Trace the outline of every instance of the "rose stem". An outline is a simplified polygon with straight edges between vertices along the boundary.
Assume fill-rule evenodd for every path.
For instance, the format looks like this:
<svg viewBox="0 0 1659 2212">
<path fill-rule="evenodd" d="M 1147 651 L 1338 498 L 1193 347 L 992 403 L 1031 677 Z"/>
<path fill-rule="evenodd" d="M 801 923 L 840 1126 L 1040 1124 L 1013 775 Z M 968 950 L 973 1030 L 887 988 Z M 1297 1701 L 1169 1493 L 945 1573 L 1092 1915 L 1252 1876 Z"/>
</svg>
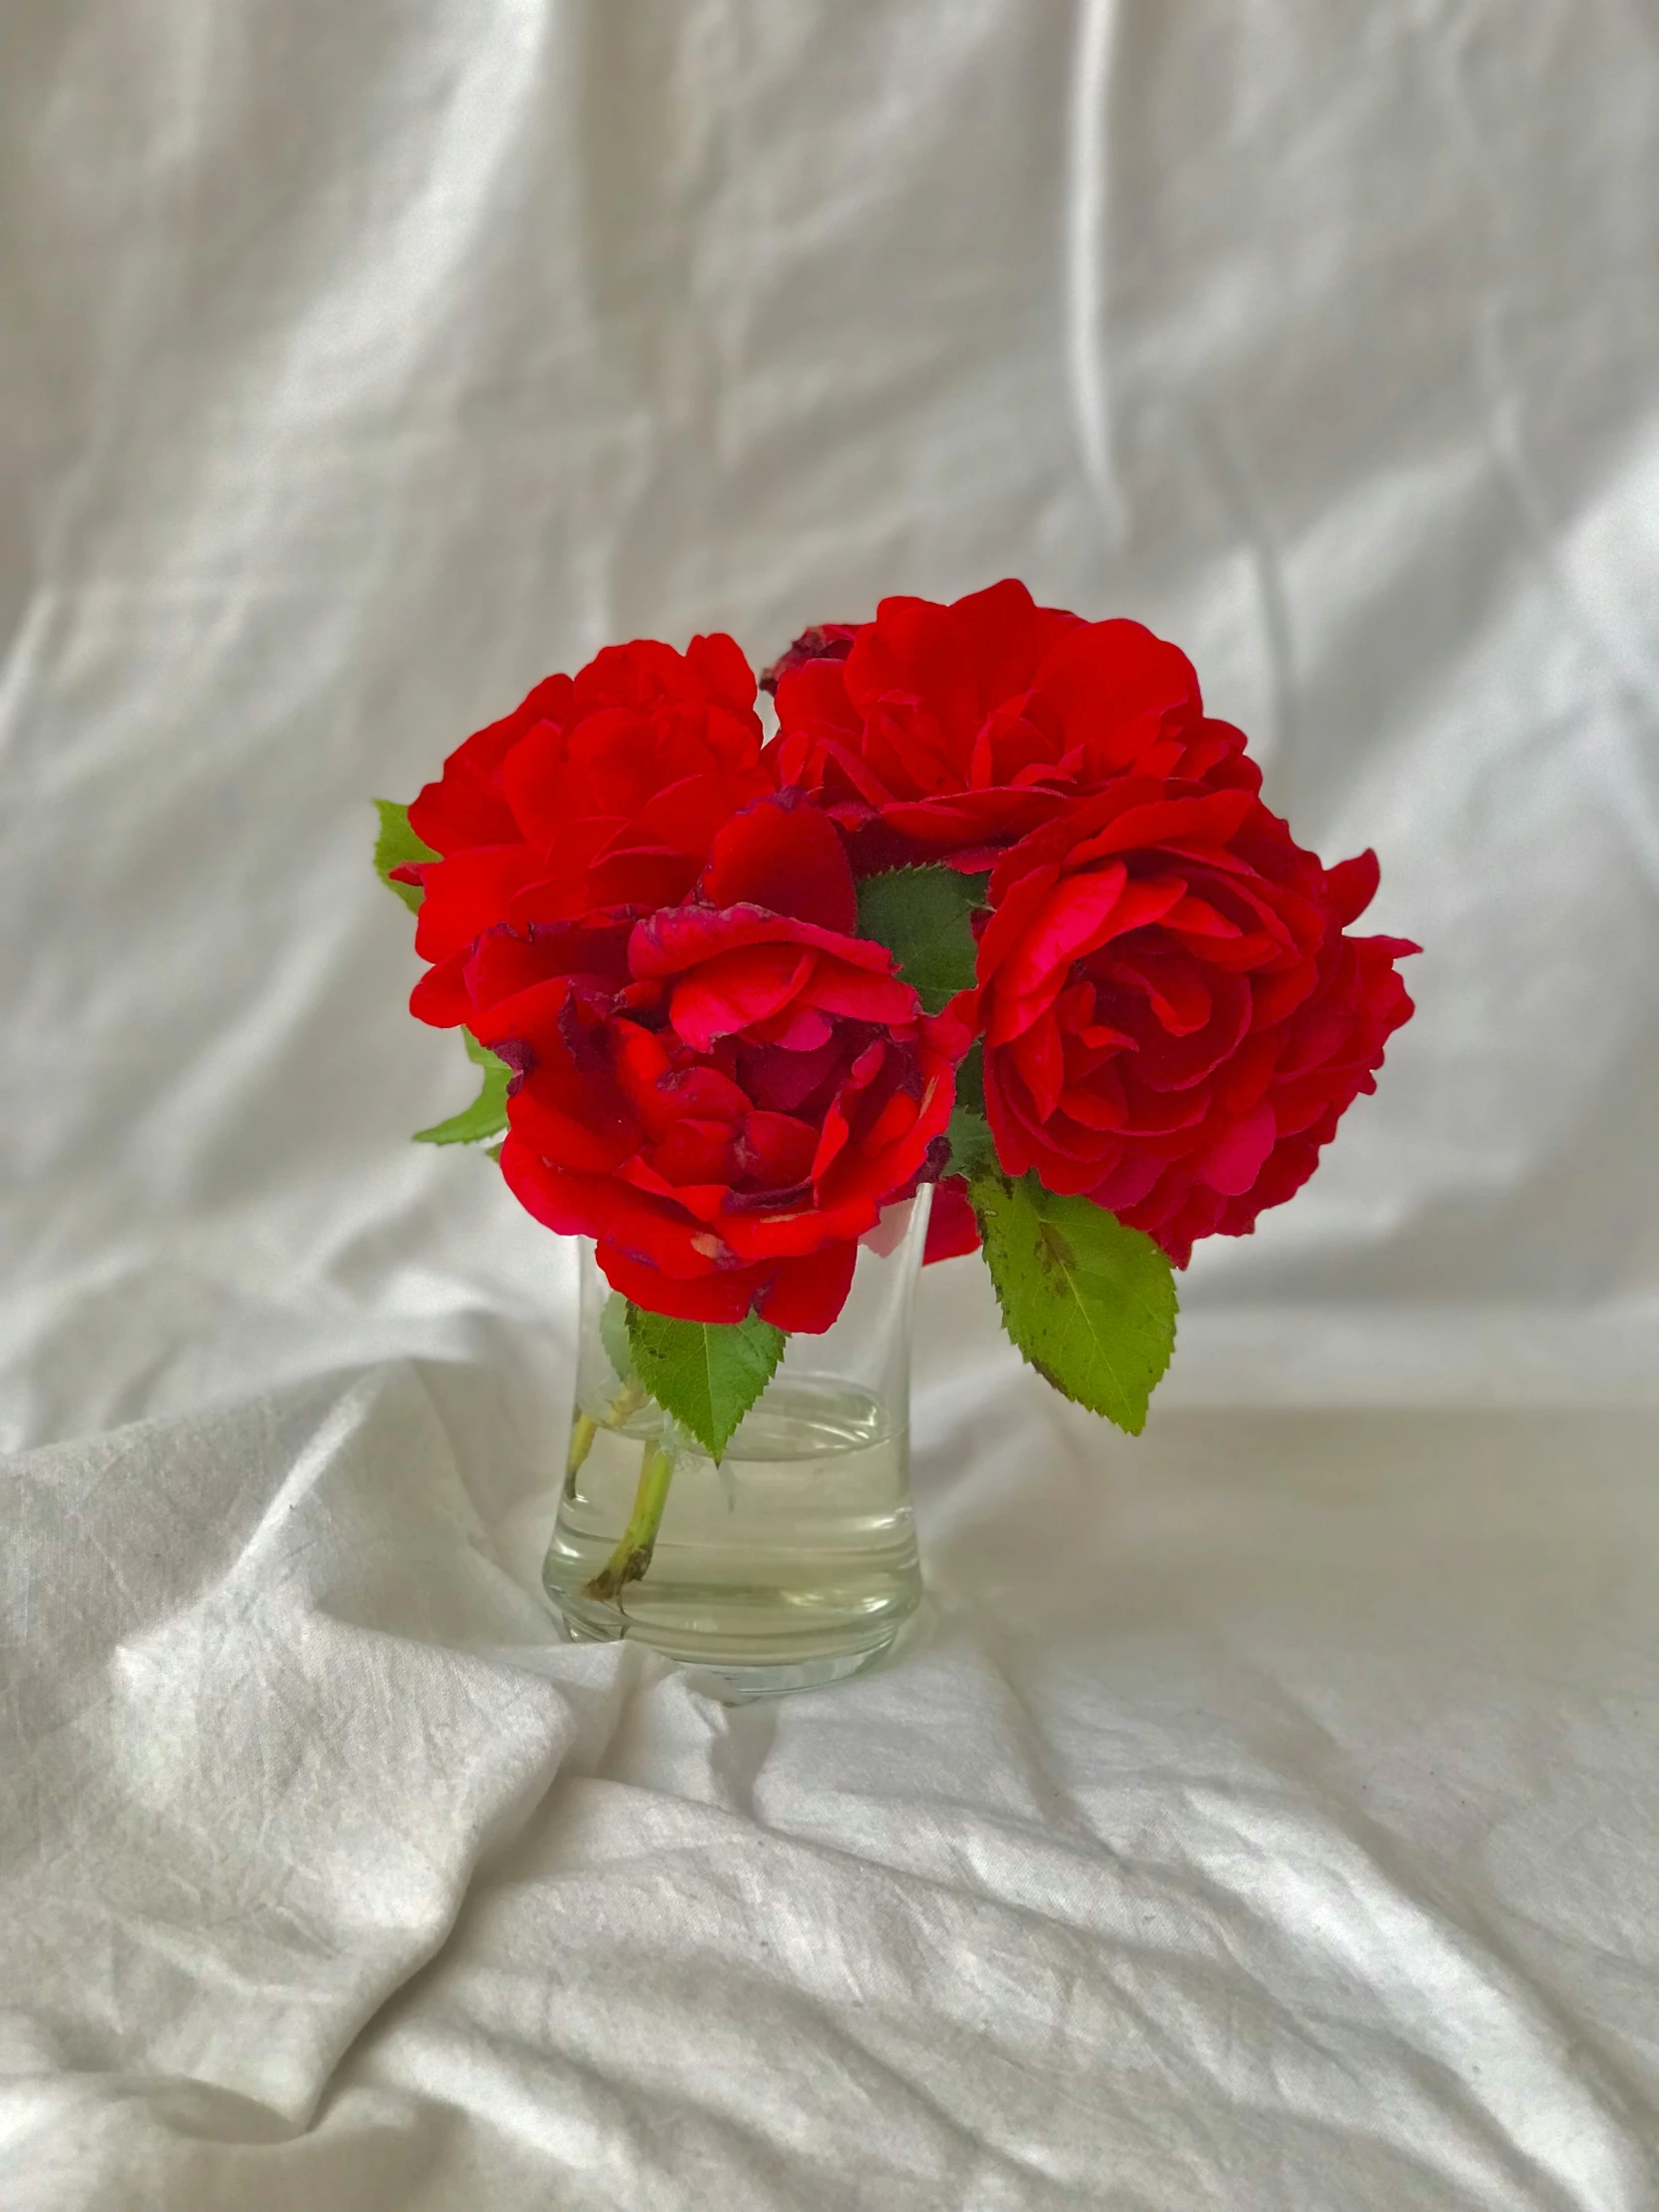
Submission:
<svg viewBox="0 0 1659 2212">
<path fill-rule="evenodd" d="M 576 1478 L 590 1451 L 599 1428 L 617 1426 L 632 1416 L 645 1401 L 644 1387 L 632 1378 L 623 1386 L 600 1421 L 585 1413 L 578 1414 L 574 1422 L 567 1462 L 564 1494 L 567 1499 L 574 1494 Z"/>
<path fill-rule="evenodd" d="M 567 1499 L 573 1495 L 577 1476 L 590 1451 L 600 1424 L 589 1414 L 579 1413 L 574 1421 L 568 1453 L 564 1494 Z"/>
<path fill-rule="evenodd" d="M 674 1465 L 674 1453 L 663 1446 L 660 1436 L 652 1436 L 645 1441 L 640 1478 L 630 1518 L 621 1539 L 606 1566 L 586 1585 L 584 1595 L 600 1600 L 615 1600 L 627 1584 L 643 1577 L 648 1570 L 667 1499 Z"/>
</svg>

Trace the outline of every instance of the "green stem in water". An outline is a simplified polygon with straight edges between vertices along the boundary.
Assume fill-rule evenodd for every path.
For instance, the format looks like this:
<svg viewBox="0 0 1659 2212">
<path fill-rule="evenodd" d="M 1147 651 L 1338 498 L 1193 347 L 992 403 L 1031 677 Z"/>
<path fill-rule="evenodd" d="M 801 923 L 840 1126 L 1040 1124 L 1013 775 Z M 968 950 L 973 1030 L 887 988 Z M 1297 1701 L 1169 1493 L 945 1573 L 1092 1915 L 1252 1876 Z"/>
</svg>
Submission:
<svg viewBox="0 0 1659 2212">
<path fill-rule="evenodd" d="M 564 1494 L 567 1499 L 574 1495 L 576 1479 L 588 1456 L 600 1427 L 612 1428 L 623 1424 L 644 1404 L 646 1392 L 636 1379 L 626 1382 L 601 1420 L 585 1413 L 579 1413 L 574 1420 L 567 1462 Z"/>
<path fill-rule="evenodd" d="M 566 1470 L 565 1495 L 568 1499 L 574 1492 L 576 1478 L 589 1453 L 598 1431 L 599 1423 L 590 1414 L 579 1413 L 573 1423 Z"/>
<path fill-rule="evenodd" d="M 660 1435 L 645 1440 L 640 1478 L 628 1524 L 607 1565 L 586 1586 L 584 1595 L 600 1601 L 615 1600 L 629 1583 L 641 1579 L 648 1570 L 667 1499 L 674 1466 L 674 1454 L 662 1444 Z"/>
</svg>

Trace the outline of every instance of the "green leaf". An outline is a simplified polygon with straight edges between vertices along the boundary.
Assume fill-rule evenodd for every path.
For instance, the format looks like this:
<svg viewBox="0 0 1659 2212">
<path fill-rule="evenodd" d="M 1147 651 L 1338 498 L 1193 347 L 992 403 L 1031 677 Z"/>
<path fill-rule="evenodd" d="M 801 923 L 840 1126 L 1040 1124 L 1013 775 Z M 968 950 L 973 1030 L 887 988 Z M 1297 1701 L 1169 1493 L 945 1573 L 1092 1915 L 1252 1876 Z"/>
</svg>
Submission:
<svg viewBox="0 0 1659 2212">
<path fill-rule="evenodd" d="M 927 1012 L 936 1014 L 957 991 L 971 987 L 975 980 L 976 946 L 969 917 L 984 901 L 988 875 L 966 876 L 942 864 L 896 868 L 858 883 L 858 933 L 885 946 L 894 955 L 901 977 L 917 991 Z"/>
<path fill-rule="evenodd" d="M 415 1133 L 414 1141 L 436 1144 L 477 1143 L 499 1135 L 507 1126 L 506 1097 L 513 1070 L 466 1031 L 461 1032 L 468 1057 L 483 1070 L 482 1086 L 476 1100 L 460 1113 L 432 1127 Z"/>
<path fill-rule="evenodd" d="M 969 1191 L 982 1228 L 984 1249 L 1008 1335 L 1026 1360 L 1064 1394 L 1138 1435 L 1144 1426 L 1151 1391 L 1169 1365 L 1174 1346 L 1177 1303 L 1170 1261 L 1156 1244 L 1086 1198 L 1054 1196 L 1032 1174 L 1015 1183 L 987 1173 L 974 1181 Z"/>
<path fill-rule="evenodd" d="M 381 880 L 412 910 L 418 910 L 424 894 L 421 885 L 392 881 L 390 872 L 395 866 L 437 859 L 439 855 L 421 840 L 409 826 L 407 807 L 383 800 L 374 800 L 380 823 L 374 850 L 374 866 Z"/>
<path fill-rule="evenodd" d="M 956 1070 L 955 1089 L 955 1104 L 983 1117 L 986 1111 L 983 1071 L 983 1050 L 981 1042 L 975 1041 Z"/>
<path fill-rule="evenodd" d="M 732 1325 L 701 1324 L 659 1315 L 630 1304 L 627 1319 L 636 1375 L 653 1397 L 719 1461 L 740 1421 L 762 1393 L 781 1361 L 787 1341 L 785 1333 L 754 1316 Z"/>
<path fill-rule="evenodd" d="M 600 1318 L 599 1331 L 603 1349 L 619 1382 L 627 1382 L 633 1374 L 633 1360 L 628 1328 L 628 1303 L 621 1293 L 612 1292 L 607 1299 Z"/>
<path fill-rule="evenodd" d="M 950 1157 L 946 1173 L 976 1178 L 996 1172 L 997 1160 L 989 1126 L 983 1114 L 968 1106 L 959 1104 L 953 1109 L 947 1129 Z"/>
<path fill-rule="evenodd" d="M 947 1131 L 950 1154 L 949 1173 L 973 1177 L 997 1171 L 998 1161 L 986 1118 L 982 1045 L 976 1040 L 956 1070 L 954 1105 Z"/>
</svg>

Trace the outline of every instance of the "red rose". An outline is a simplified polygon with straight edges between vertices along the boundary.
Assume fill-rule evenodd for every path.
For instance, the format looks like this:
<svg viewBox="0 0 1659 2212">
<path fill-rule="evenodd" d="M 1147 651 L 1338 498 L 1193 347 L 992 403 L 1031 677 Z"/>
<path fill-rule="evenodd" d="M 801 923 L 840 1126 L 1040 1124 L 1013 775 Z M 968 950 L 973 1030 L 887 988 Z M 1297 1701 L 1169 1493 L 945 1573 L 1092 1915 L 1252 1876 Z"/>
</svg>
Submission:
<svg viewBox="0 0 1659 2212">
<path fill-rule="evenodd" d="M 656 907 L 686 897 L 707 860 L 716 833 L 735 812 L 774 787 L 763 766 L 754 674 L 734 640 L 719 634 L 694 639 L 684 655 L 654 640 L 607 648 L 574 677 L 556 676 L 536 687 L 512 715 L 472 735 L 447 759 L 440 781 L 425 787 L 408 810 L 411 827 L 442 858 L 396 872 L 425 886 L 414 943 L 431 968 L 412 994 L 411 1011 L 436 1026 L 452 1026 L 468 1019 L 461 971 L 478 936 L 498 922 L 520 929 L 612 905 Z"/>
<path fill-rule="evenodd" d="M 638 916 L 625 910 L 487 931 L 463 965 L 464 1017 L 475 1034 L 518 1068 L 501 1168 L 516 1197 L 547 1227 L 596 1239 L 600 1266 L 614 1287 L 649 1309 L 696 1321 L 737 1322 L 753 1310 L 783 1329 L 819 1333 L 836 1318 L 850 1283 L 858 1239 L 938 1164 L 954 1091 L 953 1065 L 971 1041 L 968 1023 L 948 1015 L 927 1019 L 884 948 L 857 937 L 853 879 L 838 835 L 825 815 L 775 797 L 753 806 L 720 830 L 692 900 Z"/>
<path fill-rule="evenodd" d="M 1204 716 L 1198 681 L 1186 656 L 1134 621 L 1088 623 L 1065 611 L 1037 608 L 1023 584 L 1007 580 L 946 607 L 915 598 L 887 598 L 847 646 L 844 628 L 807 634 L 778 665 L 779 735 L 770 751 L 781 784 L 806 789 L 852 834 L 855 865 L 863 872 L 904 860 L 944 860 L 971 873 L 1068 804 L 1129 773 L 1186 779 L 1254 793 L 1261 780 L 1237 729 Z"/>
<path fill-rule="evenodd" d="M 991 913 L 978 952 L 987 1111 L 1002 1165 L 1016 1176 L 1032 1168 L 1053 1192 L 1089 1195 L 1185 1265 L 1197 1237 L 1250 1232 L 1260 1211 L 1288 1199 L 1314 1171 L 1319 1151 L 1358 1092 L 1372 1090 L 1386 1038 L 1413 1010 L 1392 961 L 1417 947 L 1391 937 L 1352 938 L 1342 932 L 1375 894 L 1379 868 L 1370 851 L 1327 871 L 1250 792 L 1131 778 L 1104 796 L 1079 802 L 1003 855 L 990 878 Z"/>
</svg>

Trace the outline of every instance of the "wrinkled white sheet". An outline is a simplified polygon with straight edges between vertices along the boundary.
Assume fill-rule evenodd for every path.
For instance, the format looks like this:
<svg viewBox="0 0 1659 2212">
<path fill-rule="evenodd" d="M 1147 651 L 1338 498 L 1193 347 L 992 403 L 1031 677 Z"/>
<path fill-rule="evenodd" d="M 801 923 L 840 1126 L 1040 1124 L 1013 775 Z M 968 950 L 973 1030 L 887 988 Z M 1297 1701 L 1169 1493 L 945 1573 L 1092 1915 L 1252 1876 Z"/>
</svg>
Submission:
<svg viewBox="0 0 1659 2212">
<path fill-rule="evenodd" d="M 16 0 L 0 17 L 0 2208 L 751 2207 L 1649 2209 L 1659 2140 L 1659 29 L 1640 7 L 989 0 L 443 0 L 386 8 L 324 0 Z M 406 1020 L 407 926 L 366 872 L 367 792 L 407 797 L 454 738 L 610 637 L 730 627 L 758 657 L 893 588 L 952 594 L 1011 571 L 1080 610 L 1133 612 L 1186 642 L 1308 842 L 1382 853 L 1377 926 L 1419 937 L 1418 1013 L 1316 1184 L 1249 1242 L 1205 1249 L 1189 1276 L 1178 1367 L 1140 1443 L 1074 1416 L 1016 1367 L 972 1266 L 933 1271 L 924 1289 L 915 1428 L 930 1615 L 899 1664 L 827 1695 L 728 1713 L 636 1653 L 552 1646 L 532 1587 L 563 1415 L 569 1263 L 477 1164 L 403 1142 L 466 1094 L 459 1054 Z"/>
</svg>

